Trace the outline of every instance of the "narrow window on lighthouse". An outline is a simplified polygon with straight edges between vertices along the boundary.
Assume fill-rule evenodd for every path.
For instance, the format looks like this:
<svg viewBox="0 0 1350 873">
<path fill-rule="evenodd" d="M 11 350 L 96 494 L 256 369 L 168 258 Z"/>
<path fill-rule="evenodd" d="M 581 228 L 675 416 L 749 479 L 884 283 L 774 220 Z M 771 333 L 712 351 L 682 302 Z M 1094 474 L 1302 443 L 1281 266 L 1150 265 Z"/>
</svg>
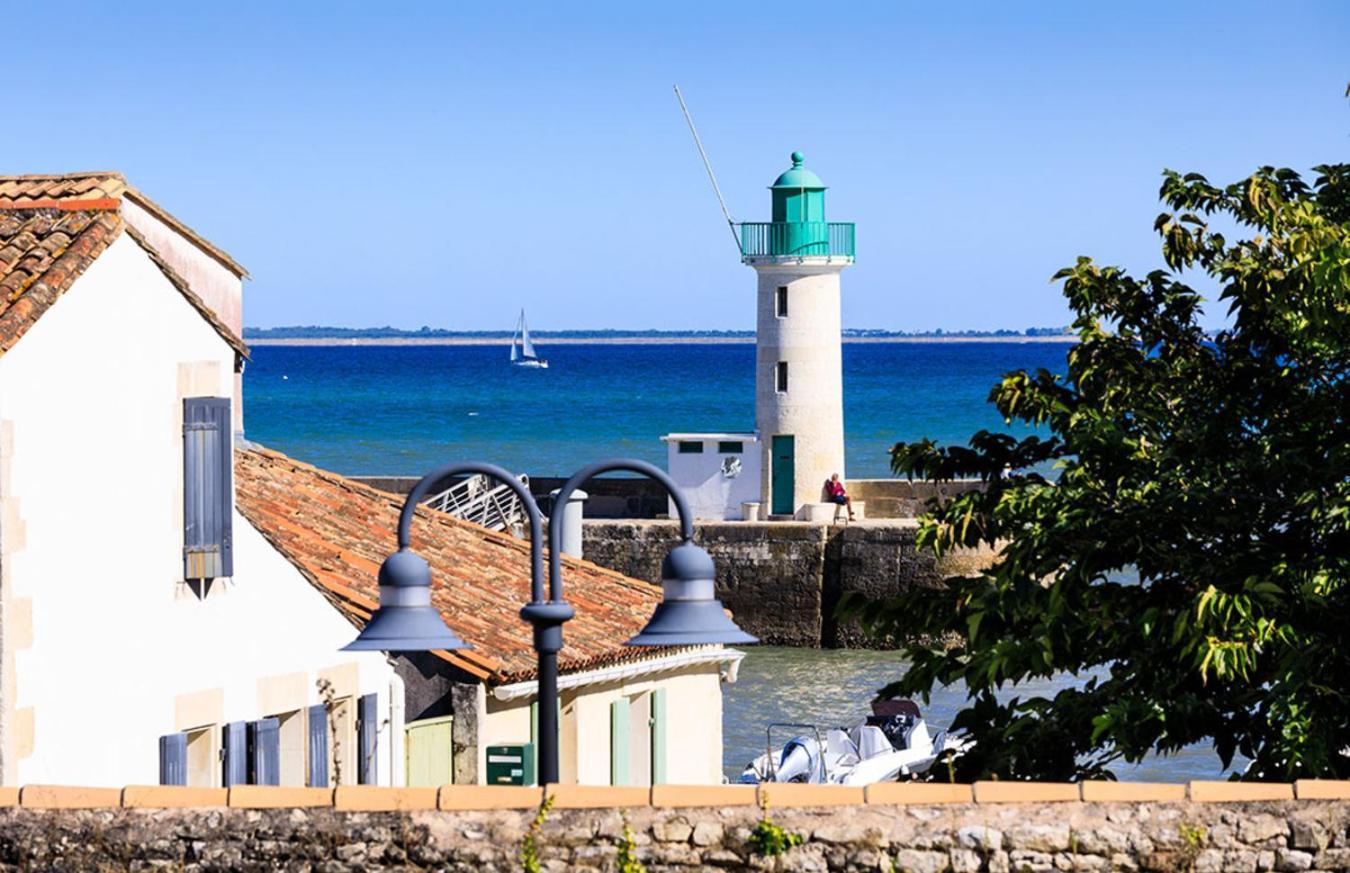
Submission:
<svg viewBox="0 0 1350 873">
<path fill-rule="evenodd" d="M 776 366 L 776 392 L 785 394 L 788 390 L 788 363 L 784 361 L 779 361 Z"/>
<path fill-rule="evenodd" d="M 783 318 L 788 316 L 788 290 L 787 286 L 778 286 L 776 290 L 776 317 Z"/>
</svg>

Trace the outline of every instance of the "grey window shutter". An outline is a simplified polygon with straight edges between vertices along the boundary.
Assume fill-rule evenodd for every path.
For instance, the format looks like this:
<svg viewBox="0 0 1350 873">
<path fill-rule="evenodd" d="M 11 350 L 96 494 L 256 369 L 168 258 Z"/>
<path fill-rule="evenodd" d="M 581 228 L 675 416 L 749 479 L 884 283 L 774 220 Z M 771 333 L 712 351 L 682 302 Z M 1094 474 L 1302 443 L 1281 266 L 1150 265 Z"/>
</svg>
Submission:
<svg viewBox="0 0 1350 873">
<path fill-rule="evenodd" d="M 234 722 L 225 725 L 223 733 L 223 785 L 228 786 L 239 784 L 247 784 L 249 773 L 247 747 L 247 725 L 243 722 Z"/>
<path fill-rule="evenodd" d="M 359 751 L 358 774 L 358 784 L 377 784 L 378 778 L 377 755 L 378 717 L 377 694 L 367 694 L 358 698 L 358 747 Z"/>
<path fill-rule="evenodd" d="M 229 398 L 197 397 L 183 400 L 184 458 L 184 573 L 186 579 L 212 579 L 232 575 L 232 427 Z"/>
<path fill-rule="evenodd" d="M 328 738 L 328 721 L 327 708 L 323 703 L 308 707 L 308 785 L 315 787 L 327 787 L 329 783 Z"/>
<path fill-rule="evenodd" d="M 275 718 L 266 718 L 248 723 L 250 776 L 249 783 L 259 785 L 280 785 L 279 763 L 280 751 L 279 720 Z"/>
<path fill-rule="evenodd" d="M 187 785 L 187 733 L 180 732 L 159 737 L 159 785 Z"/>
</svg>

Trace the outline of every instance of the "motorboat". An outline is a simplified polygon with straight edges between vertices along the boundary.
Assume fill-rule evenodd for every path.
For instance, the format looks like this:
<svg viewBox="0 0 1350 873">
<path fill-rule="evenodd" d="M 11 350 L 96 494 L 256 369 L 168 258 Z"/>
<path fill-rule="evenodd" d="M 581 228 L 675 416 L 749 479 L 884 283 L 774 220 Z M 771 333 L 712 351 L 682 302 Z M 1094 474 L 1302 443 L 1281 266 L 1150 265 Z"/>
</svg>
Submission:
<svg viewBox="0 0 1350 873">
<path fill-rule="evenodd" d="M 766 731 L 766 752 L 747 765 L 740 778 L 740 783 L 787 782 L 821 784 L 861 785 L 907 779 L 925 772 L 947 752 L 959 751 L 965 744 L 941 730 L 931 734 L 916 702 L 906 699 L 874 701 L 872 715 L 853 727 L 827 729 L 822 737 L 819 727 L 810 724 L 772 723 Z M 799 731 L 780 747 L 773 748 L 773 735 L 785 729 Z"/>
</svg>

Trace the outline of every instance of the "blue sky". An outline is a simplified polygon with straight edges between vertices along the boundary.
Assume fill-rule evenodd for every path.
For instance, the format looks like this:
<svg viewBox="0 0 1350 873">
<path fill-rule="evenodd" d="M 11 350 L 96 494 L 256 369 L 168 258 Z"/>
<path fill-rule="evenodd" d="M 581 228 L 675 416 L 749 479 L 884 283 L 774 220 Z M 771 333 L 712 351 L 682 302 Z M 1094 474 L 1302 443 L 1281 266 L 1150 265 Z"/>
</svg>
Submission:
<svg viewBox="0 0 1350 873">
<path fill-rule="evenodd" d="M 1161 168 L 1172 167 L 1230 182 L 1267 163 L 1299 167 L 1350 158 L 1350 3 L 706 4 L 552 4 L 16 4 L 5 13 L 6 58 L 11 118 L 0 152 L 3 173 L 113 168 L 239 259 L 255 276 L 246 289 L 246 323 L 509 329 L 522 305 L 536 328 L 751 328 L 754 274 L 740 265 L 670 88 L 681 84 L 736 219 L 767 220 L 769 184 L 796 148 L 829 185 L 829 218 L 857 221 L 859 260 L 844 276 L 844 325 L 903 329 L 1024 327 L 1065 323 L 1066 310 L 1048 275 L 1083 253 L 1142 272 L 1159 264 L 1152 223 Z"/>
</svg>

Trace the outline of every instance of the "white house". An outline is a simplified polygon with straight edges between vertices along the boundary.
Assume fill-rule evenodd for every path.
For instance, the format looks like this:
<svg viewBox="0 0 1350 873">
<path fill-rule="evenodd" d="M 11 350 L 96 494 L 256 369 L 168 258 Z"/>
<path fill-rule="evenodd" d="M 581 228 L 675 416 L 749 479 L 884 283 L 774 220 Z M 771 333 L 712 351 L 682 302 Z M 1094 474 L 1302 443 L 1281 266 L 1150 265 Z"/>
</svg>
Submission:
<svg viewBox="0 0 1350 873">
<path fill-rule="evenodd" d="M 529 630 L 516 615 L 526 573 L 521 544 L 447 517 L 420 521 L 446 616 L 475 651 L 410 658 L 342 652 L 375 601 L 377 563 L 393 548 L 395 498 L 242 443 L 242 267 L 112 172 L 0 178 L 0 772 L 4 783 L 139 784 L 158 781 L 199 785 L 377 783 L 483 781 L 486 744 L 530 739 Z M 569 565 L 570 594 L 579 609 L 564 651 L 563 776 L 580 781 L 717 781 L 720 776 L 721 680 L 733 677 L 738 653 L 714 649 L 636 654 L 620 645 L 650 613 L 658 589 L 587 565 Z M 663 706 L 697 722 L 667 734 Z"/>
<path fill-rule="evenodd" d="M 241 267 L 113 174 L 0 178 L 0 594 L 3 598 L 0 670 L 0 760 L 5 784 L 54 783 L 105 785 L 169 781 L 219 785 L 223 781 L 327 782 L 346 763 L 343 781 L 386 781 L 394 774 L 393 741 L 403 695 L 392 667 L 381 655 L 341 653 L 352 629 L 233 509 L 230 444 L 240 420 L 239 378 L 247 351 L 240 338 Z M 316 683 L 331 682 L 332 704 L 325 708 Z M 324 731 L 328 708 L 337 731 Z"/>
</svg>

